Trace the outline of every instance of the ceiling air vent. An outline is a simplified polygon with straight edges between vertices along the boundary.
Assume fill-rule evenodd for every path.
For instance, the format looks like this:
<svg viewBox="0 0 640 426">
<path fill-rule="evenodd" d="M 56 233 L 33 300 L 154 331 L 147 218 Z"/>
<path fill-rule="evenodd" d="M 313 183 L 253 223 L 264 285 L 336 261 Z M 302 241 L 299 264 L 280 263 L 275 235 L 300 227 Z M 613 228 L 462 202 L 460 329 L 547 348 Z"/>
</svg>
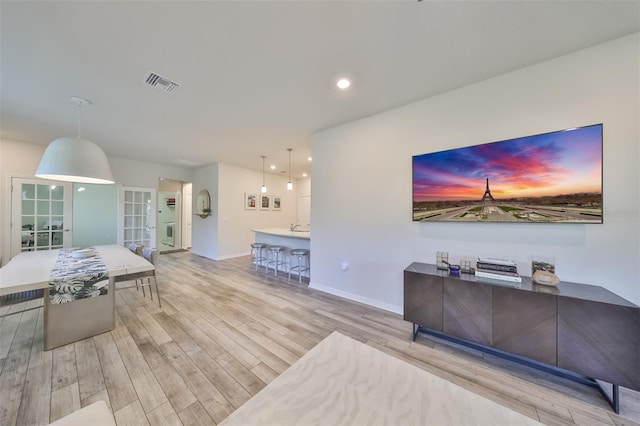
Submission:
<svg viewBox="0 0 640 426">
<path fill-rule="evenodd" d="M 150 71 L 146 75 L 144 79 L 144 83 L 151 86 L 156 88 L 166 93 L 170 94 L 174 94 L 181 86 L 181 85 L 170 80 L 156 73 Z"/>
</svg>

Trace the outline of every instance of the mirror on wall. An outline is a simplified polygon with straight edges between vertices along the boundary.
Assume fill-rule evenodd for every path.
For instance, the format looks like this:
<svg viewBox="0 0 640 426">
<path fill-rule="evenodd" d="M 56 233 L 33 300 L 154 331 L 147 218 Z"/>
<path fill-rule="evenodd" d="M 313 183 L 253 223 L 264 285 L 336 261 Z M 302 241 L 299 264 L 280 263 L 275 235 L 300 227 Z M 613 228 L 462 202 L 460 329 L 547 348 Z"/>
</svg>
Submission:
<svg viewBox="0 0 640 426">
<path fill-rule="evenodd" d="M 205 217 L 210 216 L 212 211 L 211 206 L 211 202 L 210 195 L 207 189 L 202 189 L 198 194 L 196 201 L 196 210 L 198 215 L 204 218 Z"/>
</svg>

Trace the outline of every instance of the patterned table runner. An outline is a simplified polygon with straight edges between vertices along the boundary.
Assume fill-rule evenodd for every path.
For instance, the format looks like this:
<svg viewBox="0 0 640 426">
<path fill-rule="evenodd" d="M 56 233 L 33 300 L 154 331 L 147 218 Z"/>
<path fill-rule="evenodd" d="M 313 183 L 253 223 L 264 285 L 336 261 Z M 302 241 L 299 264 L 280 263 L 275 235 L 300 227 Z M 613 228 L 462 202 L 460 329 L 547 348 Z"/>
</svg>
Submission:
<svg viewBox="0 0 640 426">
<path fill-rule="evenodd" d="M 102 258 L 98 252 L 94 250 L 95 255 L 88 257 L 74 257 L 73 253 L 79 249 L 72 249 L 61 249 L 58 258 L 50 276 L 49 287 L 50 301 L 54 304 L 58 304 L 70 302 L 74 300 L 90 298 L 108 294 L 109 285 L 108 272 Z"/>
</svg>

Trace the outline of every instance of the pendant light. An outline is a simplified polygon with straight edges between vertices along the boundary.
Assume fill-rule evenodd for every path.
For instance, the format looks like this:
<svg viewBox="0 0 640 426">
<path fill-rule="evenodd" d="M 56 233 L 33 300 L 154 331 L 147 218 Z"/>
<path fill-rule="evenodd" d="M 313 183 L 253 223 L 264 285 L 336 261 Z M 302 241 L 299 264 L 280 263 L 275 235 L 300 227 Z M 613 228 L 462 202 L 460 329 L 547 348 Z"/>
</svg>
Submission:
<svg viewBox="0 0 640 426">
<path fill-rule="evenodd" d="M 262 172 L 263 182 L 261 190 L 262 193 L 266 193 L 267 192 L 267 188 L 265 184 L 265 160 L 266 156 L 262 155 L 264 156 L 261 156 L 262 160 Z"/>
<path fill-rule="evenodd" d="M 78 125 L 78 137 L 61 137 L 51 142 L 47 147 L 35 174 L 37 177 L 54 180 L 83 183 L 104 184 L 114 184 L 113 176 L 105 153 L 99 146 L 81 136 L 81 117 L 82 107 L 92 104 L 87 100 L 77 97 L 71 97 L 71 101 L 79 107 Z"/>
<path fill-rule="evenodd" d="M 292 148 L 287 148 L 287 149 L 289 156 L 289 167 L 288 169 L 289 177 L 287 185 L 287 190 L 291 190 L 293 189 L 293 185 L 291 181 L 291 154 Z"/>
</svg>

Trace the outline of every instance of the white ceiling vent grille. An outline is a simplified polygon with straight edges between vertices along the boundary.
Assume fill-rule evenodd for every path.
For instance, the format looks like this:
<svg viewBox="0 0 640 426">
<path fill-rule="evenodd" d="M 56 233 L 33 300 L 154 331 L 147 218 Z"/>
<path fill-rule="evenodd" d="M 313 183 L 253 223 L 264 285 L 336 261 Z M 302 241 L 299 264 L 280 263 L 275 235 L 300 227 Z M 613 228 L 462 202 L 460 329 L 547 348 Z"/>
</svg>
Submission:
<svg viewBox="0 0 640 426">
<path fill-rule="evenodd" d="M 173 94 L 178 91 L 181 85 L 170 80 L 169 79 L 151 71 L 149 71 L 146 75 L 144 79 L 144 83 L 148 85 L 156 88 L 164 92 L 169 94 Z"/>
</svg>

